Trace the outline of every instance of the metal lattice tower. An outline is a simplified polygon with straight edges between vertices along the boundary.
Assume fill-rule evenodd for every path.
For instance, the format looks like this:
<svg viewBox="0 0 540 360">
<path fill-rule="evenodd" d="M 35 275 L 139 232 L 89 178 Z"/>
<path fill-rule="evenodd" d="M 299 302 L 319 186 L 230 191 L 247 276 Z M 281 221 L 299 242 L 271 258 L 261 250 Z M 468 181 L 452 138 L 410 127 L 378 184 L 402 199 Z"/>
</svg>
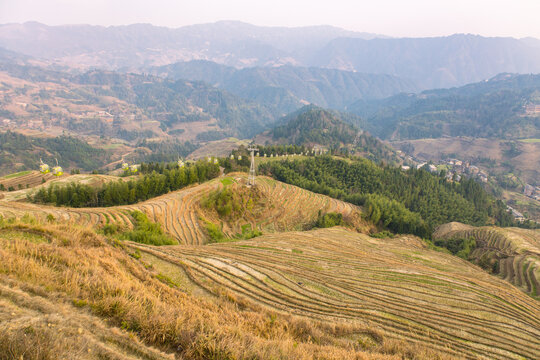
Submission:
<svg viewBox="0 0 540 360">
<path fill-rule="evenodd" d="M 251 152 L 251 161 L 250 170 L 248 178 L 248 182 L 247 185 L 250 186 L 255 186 L 255 161 L 254 152 L 258 150 L 258 149 L 253 146 L 250 146 L 247 150 Z"/>
</svg>

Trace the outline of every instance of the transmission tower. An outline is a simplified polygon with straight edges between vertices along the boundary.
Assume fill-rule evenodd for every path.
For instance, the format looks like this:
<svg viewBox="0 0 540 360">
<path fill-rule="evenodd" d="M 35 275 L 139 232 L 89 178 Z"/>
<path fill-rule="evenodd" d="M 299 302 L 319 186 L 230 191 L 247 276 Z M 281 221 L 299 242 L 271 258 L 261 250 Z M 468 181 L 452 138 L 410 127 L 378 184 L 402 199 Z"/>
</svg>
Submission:
<svg viewBox="0 0 540 360">
<path fill-rule="evenodd" d="M 247 150 L 250 151 L 251 155 L 251 161 L 250 170 L 248 178 L 248 181 L 247 185 L 250 186 L 255 186 L 255 161 L 254 152 L 258 150 L 257 148 L 252 145 L 251 144 Z"/>
</svg>

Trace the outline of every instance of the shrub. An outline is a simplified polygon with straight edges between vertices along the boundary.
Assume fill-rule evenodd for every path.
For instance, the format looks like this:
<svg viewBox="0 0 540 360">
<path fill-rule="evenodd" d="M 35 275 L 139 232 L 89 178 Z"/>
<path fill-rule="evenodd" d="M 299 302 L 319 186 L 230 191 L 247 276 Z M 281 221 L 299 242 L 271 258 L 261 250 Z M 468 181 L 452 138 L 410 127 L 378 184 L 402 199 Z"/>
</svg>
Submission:
<svg viewBox="0 0 540 360">
<path fill-rule="evenodd" d="M 206 225 L 205 228 L 211 240 L 210 243 L 215 243 L 224 242 L 226 238 L 224 234 L 218 226 L 212 222 L 206 221 Z"/>
<path fill-rule="evenodd" d="M 318 216 L 316 223 L 315 222 L 315 227 L 320 228 L 326 228 L 343 225 L 344 223 L 342 214 L 340 213 L 333 212 L 324 214 L 325 215 L 323 215 L 320 210 Z"/>
<path fill-rule="evenodd" d="M 149 220 L 145 214 L 139 211 L 132 211 L 130 214 L 134 220 L 134 229 L 130 231 L 124 232 L 120 235 L 122 239 L 145 244 L 158 246 L 163 245 L 172 245 L 177 243 L 174 239 L 164 233 L 159 223 L 154 223 Z M 107 231 L 114 231 L 114 227 L 111 225 L 106 225 Z"/>
<path fill-rule="evenodd" d="M 452 254 L 464 259 L 468 259 L 471 253 L 476 247 L 476 243 L 475 238 L 471 237 L 464 239 L 465 238 L 439 239 L 435 240 L 434 243 L 437 246 L 445 248 L 449 250 Z"/>
</svg>

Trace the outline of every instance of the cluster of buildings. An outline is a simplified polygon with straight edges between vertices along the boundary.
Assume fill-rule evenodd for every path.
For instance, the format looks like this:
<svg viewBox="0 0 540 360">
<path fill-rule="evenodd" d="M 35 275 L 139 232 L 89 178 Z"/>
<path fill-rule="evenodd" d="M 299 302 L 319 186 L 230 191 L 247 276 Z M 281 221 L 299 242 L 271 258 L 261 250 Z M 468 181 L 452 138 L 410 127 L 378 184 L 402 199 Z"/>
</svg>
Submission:
<svg viewBox="0 0 540 360">
<path fill-rule="evenodd" d="M 524 215 L 523 214 L 512 207 L 508 205 L 507 206 L 508 213 L 509 211 L 515 219 L 516 220 L 522 222 L 526 220 Z"/>
<path fill-rule="evenodd" d="M 418 169 L 423 168 L 432 173 L 438 173 L 443 167 L 446 171 L 446 178 L 450 181 L 460 181 L 462 176 L 466 175 L 469 177 L 474 178 L 483 183 L 487 183 L 489 178 L 487 172 L 470 163 L 471 162 L 457 159 L 449 159 L 441 161 L 437 164 L 429 163 L 416 159 L 409 155 L 405 155 L 400 151 L 397 152 L 408 164 L 415 164 L 413 165 L 402 165 L 402 170 L 408 170 L 413 166 Z"/>
<path fill-rule="evenodd" d="M 525 106 L 525 110 L 527 114 L 540 114 L 540 105 L 536 104 L 530 104 Z"/>
<path fill-rule="evenodd" d="M 526 196 L 534 199 L 540 201 L 540 186 L 536 186 L 536 187 L 529 184 L 525 184 L 523 192 L 524 195 Z"/>
</svg>

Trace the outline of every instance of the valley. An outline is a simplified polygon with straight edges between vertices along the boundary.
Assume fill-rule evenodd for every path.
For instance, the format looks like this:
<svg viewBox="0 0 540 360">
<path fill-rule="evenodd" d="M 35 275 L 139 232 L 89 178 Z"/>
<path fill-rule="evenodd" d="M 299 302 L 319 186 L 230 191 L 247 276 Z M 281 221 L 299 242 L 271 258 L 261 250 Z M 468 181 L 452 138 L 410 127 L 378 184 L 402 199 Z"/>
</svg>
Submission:
<svg viewBox="0 0 540 360">
<path fill-rule="evenodd" d="M 540 42 L 532 37 L 492 37 L 461 33 L 445 36 L 435 30 L 430 37 L 395 37 L 328 26 L 259 26 L 231 20 L 176 27 L 132 23 L 116 13 L 117 1 L 104 12 L 121 22 L 108 25 L 47 25 L 35 21 L 0 24 L 0 360 L 160 360 L 169 359 L 226 360 L 537 360 L 540 356 Z M 306 22 L 320 4 L 310 4 L 295 16 L 290 2 L 285 11 L 272 3 L 269 13 Z M 169 12 L 176 23 L 201 4 L 193 3 Z M 223 16 L 233 6 L 223 3 L 200 12 L 201 20 L 211 10 Z M 60 14 L 82 4 L 49 6 Z M 428 28 L 424 22 L 403 12 L 403 20 Z M 364 12 L 357 9 L 354 21 L 360 21 Z M 474 10 L 470 3 L 458 18 Z M 164 9 L 156 3 L 148 14 Z M 397 2 L 384 15 L 391 18 Z M 130 11 L 143 5 L 130 2 Z"/>
</svg>

